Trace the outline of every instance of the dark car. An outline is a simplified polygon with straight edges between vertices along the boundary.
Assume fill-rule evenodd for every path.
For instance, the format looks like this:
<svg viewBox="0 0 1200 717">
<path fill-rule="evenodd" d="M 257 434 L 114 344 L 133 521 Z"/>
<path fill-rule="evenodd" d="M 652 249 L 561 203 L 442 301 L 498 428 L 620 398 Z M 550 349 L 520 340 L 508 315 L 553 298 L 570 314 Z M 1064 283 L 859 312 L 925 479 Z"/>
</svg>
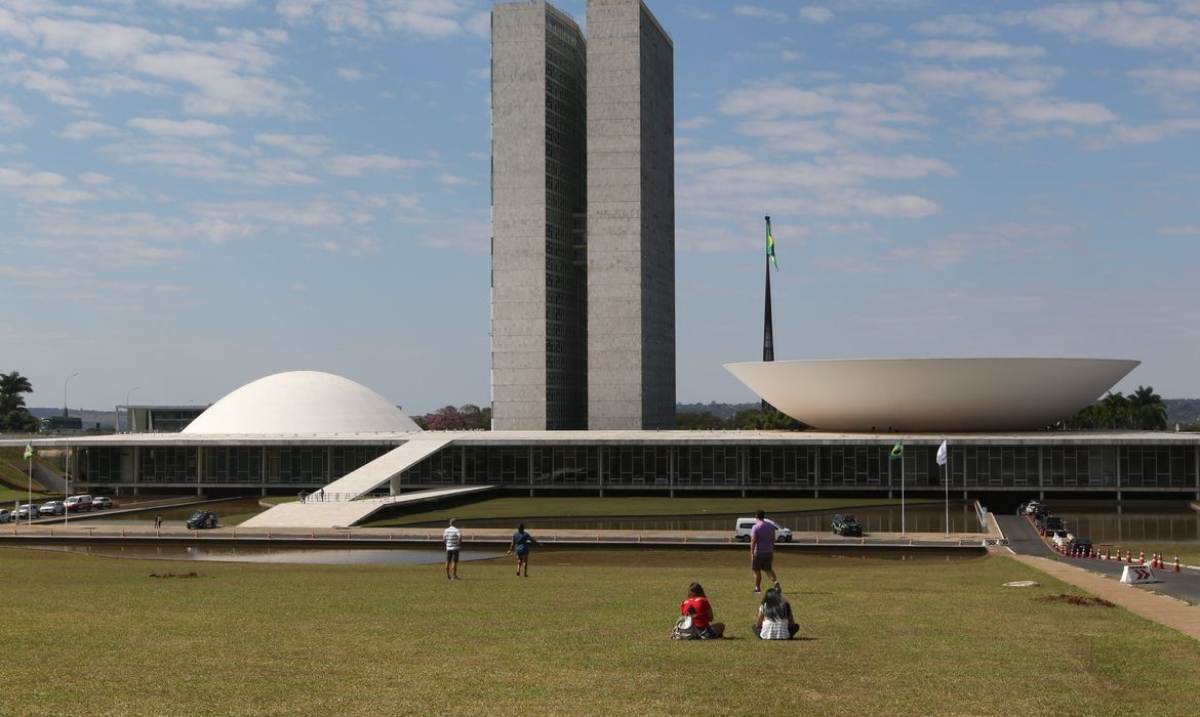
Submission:
<svg viewBox="0 0 1200 717">
<path fill-rule="evenodd" d="M 1041 531 L 1047 535 L 1053 535 L 1054 532 L 1067 529 L 1063 519 L 1055 516 L 1048 516 L 1041 520 L 1039 527 Z"/>
<path fill-rule="evenodd" d="M 1075 537 L 1070 540 L 1066 549 L 1069 556 L 1089 557 L 1094 549 L 1090 538 Z"/>
<path fill-rule="evenodd" d="M 196 512 L 186 520 L 186 527 L 189 529 L 199 529 L 214 528 L 218 527 L 218 522 L 216 514 L 212 511 L 204 510 L 196 511 Z"/>
<path fill-rule="evenodd" d="M 862 536 L 862 527 L 858 520 L 851 514 L 838 514 L 834 516 L 832 523 L 832 532 L 839 535 L 846 536 Z"/>
</svg>

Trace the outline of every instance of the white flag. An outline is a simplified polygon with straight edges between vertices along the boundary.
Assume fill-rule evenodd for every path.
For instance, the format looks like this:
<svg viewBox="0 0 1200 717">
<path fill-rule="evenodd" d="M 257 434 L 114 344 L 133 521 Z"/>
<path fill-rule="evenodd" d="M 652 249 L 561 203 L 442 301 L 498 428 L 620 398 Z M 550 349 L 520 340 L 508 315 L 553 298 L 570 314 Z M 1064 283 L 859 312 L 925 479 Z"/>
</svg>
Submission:
<svg viewBox="0 0 1200 717">
<path fill-rule="evenodd" d="M 948 460 L 948 454 L 947 443 L 944 439 L 937 452 L 936 457 L 936 461 L 938 465 L 943 466 L 947 464 Z"/>
</svg>

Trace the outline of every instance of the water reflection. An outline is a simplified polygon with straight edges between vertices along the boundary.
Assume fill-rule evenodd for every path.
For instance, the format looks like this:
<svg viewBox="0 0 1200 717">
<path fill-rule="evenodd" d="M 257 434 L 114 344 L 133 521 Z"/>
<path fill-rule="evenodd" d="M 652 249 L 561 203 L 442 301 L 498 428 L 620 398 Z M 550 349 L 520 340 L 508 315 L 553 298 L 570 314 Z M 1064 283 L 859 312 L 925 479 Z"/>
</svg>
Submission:
<svg viewBox="0 0 1200 717">
<path fill-rule="evenodd" d="M 1200 514 L 1187 503 L 1143 504 L 1057 504 L 1049 503 L 1052 514 L 1064 518 L 1069 531 L 1076 535 L 1089 537 L 1094 543 L 1149 542 L 1200 542 Z"/>
<path fill-rule="evenodd" d="M 909 532 L 952 533 L 982 532 L 972 503 L 951 502 L 949 506 L 949 529 L 947 530 L 947 508 L 945 504 L 924 504 L 904 507 L 892 506 L 785 513 L 770 513 L 768 517 L 777 523 L 798 532 L 830 532 L 833 515 L 837 513 L 852 513 L 857 517 L 867 533 L 902 532 L 902 527 Z M 652 517 L 620 517 L 592 518 L 580 517 L 528 519 L 524 521 L 532 529 L 550 530 L 554 529 L 728 531 L 732 534 L 737 515 L 724 515 L 715 517 L 689 516 L 674 518 Z M 513 528 L 516 521 L 509 519 L 496 520 L 470 520 L 469 525 L 481 528 Z"/>
<path fill-rule="evenodd" d="M 81 554 L 134 559 L 291 564 L 361 565 L 442 564 L 445 559 L 445 551 L 411 549 L 313 549 L 158 546 L 114 546 L 101 544 L 72 546 L 39 546 L 43 549 Z M 464 562 L 492 559 L 504 555 L 497 551 L 472 551 L 463 551 L 461 558 Z"/>
</svg>

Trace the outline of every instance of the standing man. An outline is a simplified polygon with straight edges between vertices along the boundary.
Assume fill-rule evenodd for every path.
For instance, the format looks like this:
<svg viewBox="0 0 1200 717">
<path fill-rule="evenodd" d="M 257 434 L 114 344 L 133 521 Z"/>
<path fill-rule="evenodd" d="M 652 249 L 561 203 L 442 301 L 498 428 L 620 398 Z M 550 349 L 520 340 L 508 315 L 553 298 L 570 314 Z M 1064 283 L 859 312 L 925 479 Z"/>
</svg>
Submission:
<svg viewBox="0 0 1200 717">
<path fill-rule="evenodd" d="M 445 564 L 447 580 L 458 580 L 457 571 L 461 542 L 461 534 L 459 529 L 455 525 L 455 519 L 451 518 L 448 526 L 443 533 L 443 537 L 446 547 L 446 562 Z"/>
<path fill-rule="evenodd" d="M 765 571 L 776 589 L 780 587 L 773 568 L 773 560 L 776 529 L 774 524 L 765 519 L 765 512 L 761 509 L 756 512 L 756 525 L 751 529 L 750 540 L 750 547 L 752 558 L 752 568 L 754 575 L 754 593 L 761 593 L 761 574 Z"/>
</svg>

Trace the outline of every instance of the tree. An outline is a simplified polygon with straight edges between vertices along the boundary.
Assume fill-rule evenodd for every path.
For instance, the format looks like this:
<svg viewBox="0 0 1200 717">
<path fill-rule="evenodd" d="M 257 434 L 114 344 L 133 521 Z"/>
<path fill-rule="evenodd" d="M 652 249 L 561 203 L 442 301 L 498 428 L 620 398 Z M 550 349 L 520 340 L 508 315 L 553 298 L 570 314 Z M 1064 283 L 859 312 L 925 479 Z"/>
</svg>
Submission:
<svg viewBox="0 0 1200 717">
<path fill-rule="evenodd" d="M 461 430 L 465 430 L 467 426 L 466 422 L 458 409 L 453 406 L 446 406 L 434 412 L 425 416 L 425 421 L 429 430 L 440 431 Z"/>
<path fill-rule="evenodd" d="M 680 430 L 715 430 L 724 428 L 726 424 L 724 420 L 714 415 L 709 410 L 702 413 L 680 412 L 676 414 L 676 427 Z"/>
<path fill-rule="evenodd" d="M 473 404 L 465 404 L 458 409 L 467 430 L 490 430 L 491 424 L 491 407 L 481 408 Z"/>
<path fill-rule="evenodd" d="M 1146 387 L 1139 385 L 1136 391 L 1128 398 L 1128 410 L 1133 427 L 1143 430 L 1165 430 L 1167 426 L 1167 406 L 1162 397 L 1155 393 L 1152 387 Z"/>
<path fill-rule="evenodd" d="M 25 402 L 23 394 L 33 392 L 32 386 L 28 379 L 14 370 L 6 374 L 0 374 L 0 431 L 30 433 L 37 432 L 40 423 L 25 407 Z"/>
</svg>

